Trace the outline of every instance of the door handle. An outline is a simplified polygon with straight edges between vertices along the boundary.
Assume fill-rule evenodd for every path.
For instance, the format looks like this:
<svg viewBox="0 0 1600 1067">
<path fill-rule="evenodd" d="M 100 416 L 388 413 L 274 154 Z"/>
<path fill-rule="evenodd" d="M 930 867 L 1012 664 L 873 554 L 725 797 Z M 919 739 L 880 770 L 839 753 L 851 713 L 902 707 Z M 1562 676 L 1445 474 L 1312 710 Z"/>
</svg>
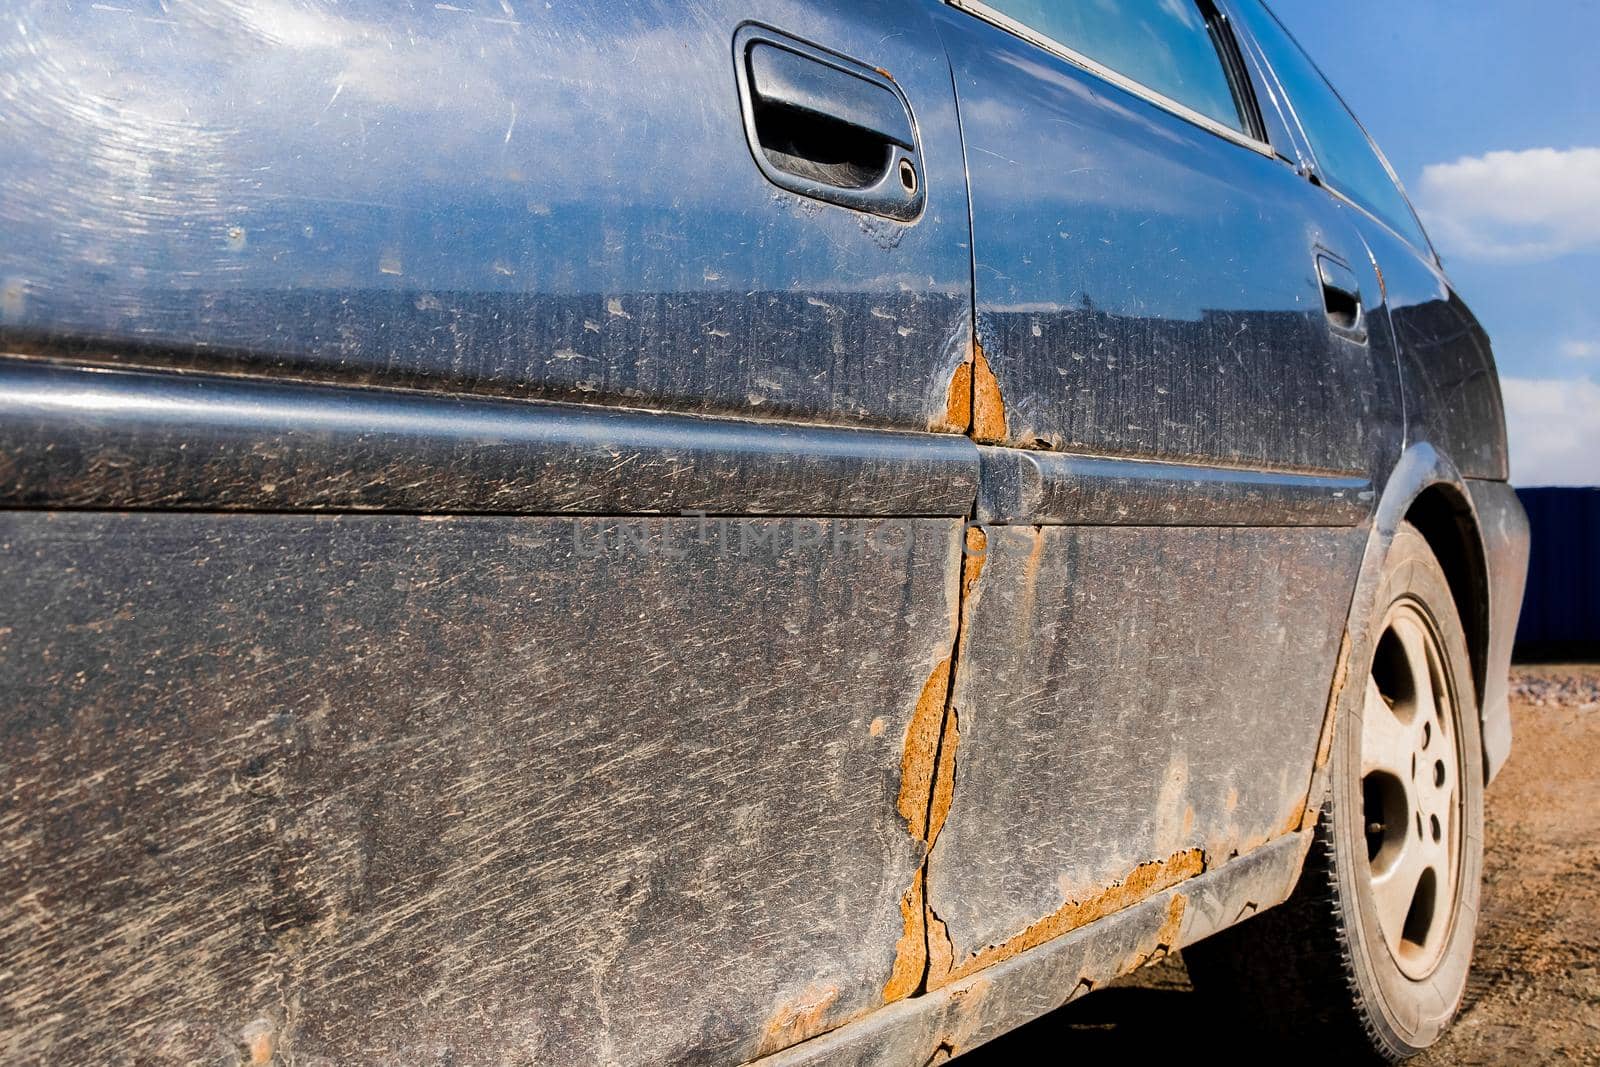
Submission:
<svg viewBox="0 0 1600 1067">
<path fill-rule="evenodd" d="M 794 192 L 903 221 L 912 221 L 922 211 L 923 195 L 916 130 L 910 108 L 897 86 L 880 71 L 764 28 L 747 26 L 737 34 L 735 51 L 746 130 L 756 162 L 770 181 Z"/>
<path fill-rule="evenodd" d="M 772 44 L 757 41 L 749 50 L 751 87 L 760 107 L 787 109 L 798 113 L 795 121 L 815 120 L 845 126 L 880 141 L 910 149 L 914 147 L 910 118 L 892 92 L 880 86 L 841 69 Z"/>
<path fill-rule="evenodd" d="M 1329 253 L 1319 252 L 1316 256 L 1316 267 L 1327 319 L 1338 331 L 1358 341 L 1366 341 L 1366 331 L 1364 309 L 1357 276 L 1349 266 Z"/>
</svg>

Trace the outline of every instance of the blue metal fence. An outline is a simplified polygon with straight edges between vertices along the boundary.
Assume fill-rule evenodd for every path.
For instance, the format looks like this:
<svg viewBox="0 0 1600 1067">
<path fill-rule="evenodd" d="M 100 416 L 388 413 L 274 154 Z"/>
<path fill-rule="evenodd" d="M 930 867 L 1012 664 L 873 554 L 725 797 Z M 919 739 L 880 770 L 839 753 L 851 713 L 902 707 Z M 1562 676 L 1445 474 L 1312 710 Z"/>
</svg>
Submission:
<svg viewBox="0 0 1600 1067">
<path fill-rule="evenodd" d="M 1525 599 L 1517 633 L 1519 651 L 1562 646 L 1600 646 L 1600 488 L 1522 488 L 1517 491 L 1527 513 L 1532 531 L 1530 563 Z"/>
</svg>

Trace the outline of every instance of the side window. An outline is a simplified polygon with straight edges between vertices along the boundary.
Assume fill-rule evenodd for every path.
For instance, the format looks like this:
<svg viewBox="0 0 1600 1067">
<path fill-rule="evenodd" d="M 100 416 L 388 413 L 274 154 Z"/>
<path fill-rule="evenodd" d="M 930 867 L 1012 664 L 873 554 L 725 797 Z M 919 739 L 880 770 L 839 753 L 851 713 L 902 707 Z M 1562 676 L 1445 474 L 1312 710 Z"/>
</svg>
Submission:
<svg viewBox="0 0 1600 1067">
<path fill-rule="evenodd" d="M 1238 14 L 1262 48 L 1285 91 L 1316 156 L 1319 169 L 1327 183 L 1389 223 L 1426 253 L 1430 246 L 1410 206 L 1381 154 L 1329 83 L 1261 0 L 1240 0 Z"/>
<path fill-rule="evenodd" d="M 987 0 L 981 5 L 960 5 L 987 8 L 1113 71 L 1234 130 L 1251 133 L 1251 125 L 1231 82 L 1223 52 L 1228 47 L 1211 5 L 1193 0 Z"/>
</svg>

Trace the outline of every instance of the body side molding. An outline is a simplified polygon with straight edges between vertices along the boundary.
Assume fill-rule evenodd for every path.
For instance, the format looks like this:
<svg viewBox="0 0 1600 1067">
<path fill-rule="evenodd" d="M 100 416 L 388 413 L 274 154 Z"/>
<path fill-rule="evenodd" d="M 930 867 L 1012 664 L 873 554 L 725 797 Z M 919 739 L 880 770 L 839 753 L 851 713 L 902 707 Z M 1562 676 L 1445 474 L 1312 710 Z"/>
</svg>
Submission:
<svg viewBox="0 0 1600 1067">
<path fill-rule="evenodd" d="M 981 482 L 978 511 L 979 522 L 1057 525 L 1216 525 L 1354 526 L 1370 515 L 1374 494 L 1366 477 L 1246 469 L 980 446 Z"/>
<path fill-rule="evenodd" d="M 688 512 L 825 516 L 966 516 L 976 495 L 978 463 L 973 442 L 957 435 L 853 429 L 412 392 L 57 365 L 0 357 L 0 507 L 288 511 L 342 510 L 464 513 L 673 514 Z"/>
</svg>

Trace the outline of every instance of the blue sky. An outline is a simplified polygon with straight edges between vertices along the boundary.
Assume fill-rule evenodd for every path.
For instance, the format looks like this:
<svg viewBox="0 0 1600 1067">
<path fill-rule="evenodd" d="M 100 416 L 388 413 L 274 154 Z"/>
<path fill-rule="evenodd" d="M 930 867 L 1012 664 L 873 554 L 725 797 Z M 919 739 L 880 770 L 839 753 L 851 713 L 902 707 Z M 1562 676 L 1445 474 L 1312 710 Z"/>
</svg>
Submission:
<svg viewBox="0 0 1600 1067">
<path fill-rule="evenodd" d="M 1270 0 L 1275 11 L 1327 74 L 1384 150 L 1407 187 L 1454 282 L 1491 334 L 1506 396 L 1514 482 L 1525 484 L 1600 484 L 1600 107 L 1595 99 L 1600 89 L 1600 4 L 1591 0 L 1537 0 L 1526 5 L 1474 0 Z"/>
</svg>

